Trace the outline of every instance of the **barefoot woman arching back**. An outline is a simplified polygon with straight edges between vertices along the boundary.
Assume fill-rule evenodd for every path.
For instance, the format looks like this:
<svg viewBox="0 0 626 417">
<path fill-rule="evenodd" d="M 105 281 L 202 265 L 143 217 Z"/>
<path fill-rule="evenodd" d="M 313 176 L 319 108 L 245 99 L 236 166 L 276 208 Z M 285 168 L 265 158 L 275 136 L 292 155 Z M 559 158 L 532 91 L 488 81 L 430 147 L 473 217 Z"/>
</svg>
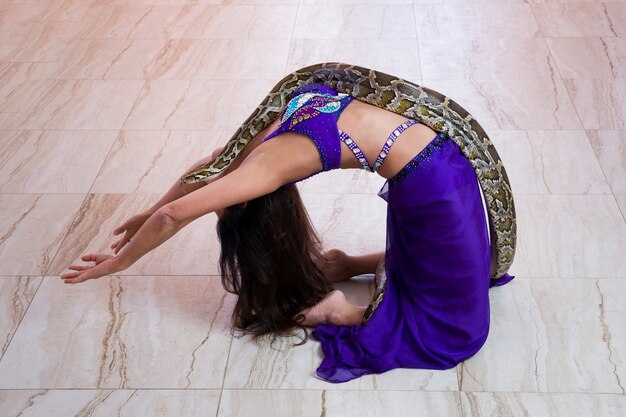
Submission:
<svg viewBox="0 0 626 417">
<path fill-rule="evenodd" d="M 218 178 L 192 184 L 178 183 L 148 211 L 143 224 L 119 228 L 131 232 L 116 247 L 116 255 L 88 270 L 64 275 L 68 282 L 78 282 L 122 270 L 197 218 L 213 211 L 220 217 L 218 226 L 223 247 L 221 264 L 224 283 L 228 289 L 239 295 L 234 324 L 256 334 L 287 332 L 298 325 L 318 325 L 312 335 L 321 342 L 325 357 L 317 372 L 320 377 L 333 382 L 343 382 L 365 374 L 382 372 L 399 367 L 446 369 L 475 354 L 485 342 L 489 328 L 490 244 L 476 172 L 453 140 L 416 121 L 362 102 L 322 84 L 309 84 L 296 90 L 277 121 L 256 136 Z M 368 321 L 360 325 L 365 309 L 349 305 L 340 293 L 330 291 L 329 257 L 324 256 L 293 183 L 325 171 L 337 169 L 368 169 L 388 179 L 378 195 L 388 203 L 386 246 L 384 256 L 387 280 L 384 295 Z"/>
</svg>

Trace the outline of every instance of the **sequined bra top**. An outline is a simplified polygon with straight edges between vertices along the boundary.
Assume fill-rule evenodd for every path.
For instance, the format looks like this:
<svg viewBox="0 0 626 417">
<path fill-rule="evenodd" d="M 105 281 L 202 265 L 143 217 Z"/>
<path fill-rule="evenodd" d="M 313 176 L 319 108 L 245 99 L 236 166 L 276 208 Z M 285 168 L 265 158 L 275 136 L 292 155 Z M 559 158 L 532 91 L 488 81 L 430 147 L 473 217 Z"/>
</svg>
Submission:
<svg viewBox="0 0 626 417">
<path fill-rule="evenodd" d="M 337 126 L 337 121 L 341 113 L 354 98 L 345 94 L 340 94 L 330 87 L 320 84 L 308 84 L 299 88 L 292 94 L 291 99 L 285 107 L 280 116 L 281 124 L 277 130 L 264 139 L 264 142 L 282 133 L 289 131 L 306 135 L 311 138 L 318 150 L 322 163 L 323 171 L 339 168 L 341 155 L 340 141 L 340 133 Z"/>
</svg>

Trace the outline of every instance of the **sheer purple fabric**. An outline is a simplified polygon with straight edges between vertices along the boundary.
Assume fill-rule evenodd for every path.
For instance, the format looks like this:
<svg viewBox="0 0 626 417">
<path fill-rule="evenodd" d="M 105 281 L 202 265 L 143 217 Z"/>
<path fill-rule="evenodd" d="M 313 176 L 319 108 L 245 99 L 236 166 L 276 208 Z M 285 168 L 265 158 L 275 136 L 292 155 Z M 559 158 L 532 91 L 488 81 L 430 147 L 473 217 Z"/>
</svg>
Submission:
<svg viewBox="0 0 626 417">
<path fill-rule="evenodd" d="M 473 169 L 456 144 L 442 135 L 438 136 L 400 172 L 385 183 L 378 195 L 388 202 L 387 219 L 387 239 L 385 256 L 387 279 L 387 287 L 383 300 L 367 323 L 362 326 L 319 325 L 312 335 L 320 341 L 324 358 L 317 371 L 318 376 L 330 382 L 344 382 L 365 374 L 380 373 L 396 368 L 447 369 L 472 356 L 482 347 L 488 335 L 490 319 L 488 292 L 490 285 L 502 285 L 514 278 L 507 274 L 495 281 L 490 280 L 490 256 L 488 232 L 477 180 Z"/>
</svg>

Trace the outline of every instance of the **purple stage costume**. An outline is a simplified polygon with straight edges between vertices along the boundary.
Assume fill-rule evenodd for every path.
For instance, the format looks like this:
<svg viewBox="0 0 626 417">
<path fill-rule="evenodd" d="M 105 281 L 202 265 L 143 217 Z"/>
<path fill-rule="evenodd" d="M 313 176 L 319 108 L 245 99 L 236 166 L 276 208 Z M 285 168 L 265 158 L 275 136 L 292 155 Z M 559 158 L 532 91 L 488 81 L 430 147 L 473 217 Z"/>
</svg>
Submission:
<svg viewBox="0 0 626 417">
<path fill-rule="evenodd" d="M 487 223 L 474 170 L 455 143 L 443 134 L 439 134 L 396 175 L 388 180 L 378 194 L 388 203 L 387 220 L 387 239 L 385 255 L 386 289 L 383 299 L 365 325 L 349 326 L 319 325 L 312 335 L 321 342 L 324 358 L 317 372 L 318 376 L 332 382 L 344 382 L 366 374 L 380 373 L 396 368 L 447 369 L 472 356 L 481 348 L 487 338 L 490 318 L 488 292 L 490 285 L 502 285 L 514 277 L 505 275 L 497 280 L 490 280 L 490 253 Z M 324 85 L 313 84 L 299 88 L 283 113 L 281 127 L 265 140 L 287 131 L 305 134 L 314 141 L 320 153 L 324 171 L 339 168 L 341 140 L 346 143 L 366 169 L 374 171 L 380 166 L 395 139 L 415 121 L 402 124 L 393 131 L 373 167 L 369 164 L 352 139 L 338 130 L 336 120 L 353 97 L 338 95 L 336 91 Z"/>
</svg>

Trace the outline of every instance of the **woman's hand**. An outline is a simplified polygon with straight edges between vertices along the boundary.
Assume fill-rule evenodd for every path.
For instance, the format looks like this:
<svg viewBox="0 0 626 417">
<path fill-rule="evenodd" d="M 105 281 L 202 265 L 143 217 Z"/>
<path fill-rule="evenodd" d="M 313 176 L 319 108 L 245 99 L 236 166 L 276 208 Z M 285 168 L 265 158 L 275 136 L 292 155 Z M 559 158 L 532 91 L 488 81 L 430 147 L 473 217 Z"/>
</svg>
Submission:
<svg viewBox="0 0 626 417">
<path fill-rule="evenodd" d="M 125 232 L 124 236 L 120 239 L 111 245 L 111 249 L 114 249 L 114 253 L 117 254 L 132 238 L 152 214 L 146 213 L 143 213 L 133 216 L 127 220 L 112 233 L 115 235 Z"/>
<path fill-rule="evenodd" d="M 82 282 L 91 279 L 95 279 L 107 275 L 113 274 L 125 269 L 116 264 L 114 255 L 102 254 L 90 254 L 80 257 L 84 261 L 91 261 L 96 263 L 93 265 L 80 265 L 72 264 L 67 268 L 76 272 L 65 273 L 60 276 L 66 284 L 73 284 Z"/>
</svg>

